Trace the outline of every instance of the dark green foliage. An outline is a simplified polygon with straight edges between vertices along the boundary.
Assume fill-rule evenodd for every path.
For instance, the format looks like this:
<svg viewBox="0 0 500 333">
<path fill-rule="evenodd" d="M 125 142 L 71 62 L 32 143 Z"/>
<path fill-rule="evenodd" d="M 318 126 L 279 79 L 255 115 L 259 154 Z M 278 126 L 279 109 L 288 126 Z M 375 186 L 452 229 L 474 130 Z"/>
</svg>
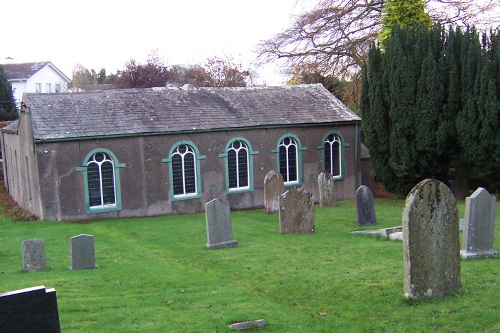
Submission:
<svg viewBox="0 0 500 333">
<path fill-rule="evenodd" d="M 441 26 L 425 27 L 402 27 L 394 26 L 390 37 L 386 42 L 384 52 L 374 46 L 370 51 L 369 61 L 363 81 L 361 109 L 363 117 L 364 142 L 370 150 L 376 177 L 384 183 L 388 189 L 404 194 L 423 178 L 436 178 L 446 183 L 451 177 L 449 171 L 455 170 L 460 196 L 468 195 L 468 179 L 473 178 L 476 183 L 492 191 L 499 190 L 500 140 L 500 42 L 497 31 L 481 37 L 473 27 L 463 32 L 458 28 L 444 31 Z M 388 144 L 382 142 L 381 137 L 389 138 Z"/>
<path fill-rule="evenodd" d="M 12 88 L 5 75 L 2 66 L 0 66 L 0 121 L 4 121 L 13 120 L 17 119 L 18 117 L 17 107 L 13 95 Z"/>
</svg>

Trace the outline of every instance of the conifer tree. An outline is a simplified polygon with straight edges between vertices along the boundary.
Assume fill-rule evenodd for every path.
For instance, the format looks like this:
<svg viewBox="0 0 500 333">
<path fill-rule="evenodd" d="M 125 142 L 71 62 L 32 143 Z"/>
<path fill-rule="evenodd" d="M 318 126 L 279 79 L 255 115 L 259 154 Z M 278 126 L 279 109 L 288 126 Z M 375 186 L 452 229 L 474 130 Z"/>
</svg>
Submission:
<svg viewBox="0 0 500 333">
<path fill-rule="evenodd" d="M 18 114 L 16 104 L 13 95 L 11 86 L 6 77 L 2 66 L 0 66 L 0 121 L 4 121 L 18 119 Z"/>
</svg>

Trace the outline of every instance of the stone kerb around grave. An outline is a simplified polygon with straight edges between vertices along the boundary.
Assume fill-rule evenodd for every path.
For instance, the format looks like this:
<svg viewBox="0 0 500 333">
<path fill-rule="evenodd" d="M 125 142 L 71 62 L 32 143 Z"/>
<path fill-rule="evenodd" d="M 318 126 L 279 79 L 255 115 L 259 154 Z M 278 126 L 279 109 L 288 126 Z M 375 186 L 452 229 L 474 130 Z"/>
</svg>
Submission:
<svg viewBox="0 0 500 333">
<path fill-rule="evenodd" d="M 207 237 L 208 241 L 205 248 L 211 249 L 230 248 L 238 246 L 238 242 L 233 238 L 232 226 L 230 216 L 230 209 L 229 202 L 217 198 L 205 204 L 206 227 L 207 231 Z"/>
<path fill-rule="evenodd" d="M 320 207 L 331 207 L 336 205 L 336 194 L 334 180 L 333 176 L 328 172 L 323 171 L 319 174 L 318 178 L 319 196 L 319 201 Z"/>
<path fill-rule="evenodd" d="M 376 225 L 377 223 L 373 193 L 367 186 L 363 185 L 356 190 L 355 196 L 356 205 L 357 213 L 357 226 L 367 226 Z"/>
<path fill-rule="evenodd" d="M 283 194 L 279 196 L 279 210 L 280 232 L 284 234 L 303 233 L 315 233 L 314 207 L 314 203 L 311 192 L 310 194 L 304 189 L 300 187 L 294 187 Z"/>
<path fill-rule="evenodd" d="M 466 198 L 463 234 L 462 249 L 459 253 L 463 259 L 478 259 L 483 258 L 498 257 L 499 253 L 493 249 L 494 239 L 494 231 L 496 204 L 496 198 L 492 196 L 486 189 L 479 187 L 471 196 Z"/>
<path fill-rule="evenodd" d="M 416 185 L 407 196 L 402 218 L 404 263 L 404 295 L 409 299 L 417 300 L 421 299 L 446 296 L 461 288 L 460 271 L 460 256 L 458 211 L 455 199 L 452 193 L 446 185 L 436 180 L 427 179 Z"/>
<path fill-rule="evenodd" d="M 282 175 L 278 171 L 272 170 L 264 177 L 264 200 L 265 212 L 270 214 L 273 213 L 277 213 L 279 210 L 278 196 L 282 195 L 285 191 L 284 186 L 284 180 Z"/>
</svg>

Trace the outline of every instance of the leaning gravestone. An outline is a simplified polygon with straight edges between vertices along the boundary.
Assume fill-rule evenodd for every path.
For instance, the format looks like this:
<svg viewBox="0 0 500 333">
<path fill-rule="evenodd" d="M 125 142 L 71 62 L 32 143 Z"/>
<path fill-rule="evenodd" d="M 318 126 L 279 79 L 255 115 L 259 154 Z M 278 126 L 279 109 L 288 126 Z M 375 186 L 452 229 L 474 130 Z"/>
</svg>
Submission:
<svg viewBox="0 0 500 333">
<path fill-rule="evenodd" d="M 492 196 L 486 189 L 479 187 L 471 196 L 466 198 L 465 214 L 464 219 L 464 227 L 462 247 L 460 254 L 463 259 L 475 259 L 493 257 L 498 257 L 499 253 L 493 249 L 494 237 L 495 212 L 496 208 L 496 198 Z"/>
<path fill-rule="evenodd" d="M 45 251 L 44 240 L 40 239 L 30 239 L 22 242 L 23 268 L 23 270 L 28 271 L 35 271 L 40 270 L 47 269 L 45 257 Z"/>
<path fill-rule="evenodd" d="M 417 184 L 407 196 L 402 218 L 404 261 L 404 290 L 406 298 L 416 300 L 420 299 L 445 296 L 461 288 L 460 274 L 459 235 L 458 212 L 455 199 L 452 193 L 446 185 L 436 180 L 427 179 Z"/>
<path fill-rule="evenodd" d="M 377 221 L 375 211 L 374 198 L 371 190 L 367 186 L 363 185 L 357 189 L 355 196 L 356 200 L 357 216 L 357 226 L 365 226 L 376 225 Z"/>
<path fill-rule="evenodd" d="M 278 201 L 278 196 L 284 193 L 284 181 L 283 177 L 278 171 L 272 170 L 265 176 L 264 183 L 264 204 L 266 213 L 274 213 L 278 212 L 279 208 Z"/>
<path fill-rule="evenodd" d="M 301 187 L 294 187 L 283 194 L 279 196 L 279 210 L 280 232 L 285 234 L 300 233 L 315 233 L 314 207 L 314 202 L 311 194 L 307 192 Z"/>
<path fill-rule="evenodd" d="M 71 255 L 72 263 L 70 269 L 73 270 L 88 269 L 92 269 L 97 268 L 95 261 L 95 257 L 94 236 L 92 235 L 81 234 L 70 238 Z"/>
<path fill-rule="evenodd" d="M 43 286 L 28 288 L 0 294 L 0 331 L 3 332 L 60 332 L 60 327 L 56 293 L 54 289 L 47 289 Z"/>
<path fill-rule="evenodd" d="M 328 172 L 321 172 L 318 177 L 319 195 L 319 203 L 321 207 L 330 207 L 336 205 L 336 194 L 335 190 L 334 179 L 332 175 Z"/>
<path fill-rule="evenodd" d="M 206 223 L 208 243 L 205 245 L 209 249 L 213 249 L 237 247 L 238 243 L 233 237 L 232 227 L 230 217 L 230 210 L 229 203 L 220 199 L 215 199 L 205 204 Z"/>
</svg>

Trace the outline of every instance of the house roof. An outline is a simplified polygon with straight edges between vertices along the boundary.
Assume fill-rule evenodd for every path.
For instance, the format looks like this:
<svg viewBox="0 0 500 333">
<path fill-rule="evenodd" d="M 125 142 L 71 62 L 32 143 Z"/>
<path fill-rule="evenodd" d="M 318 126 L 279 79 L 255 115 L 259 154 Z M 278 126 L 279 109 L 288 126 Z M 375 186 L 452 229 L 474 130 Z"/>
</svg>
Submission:
<svg viewBox="0 0 500 333">
<path fill-rule="evenodd" d="M 58 69 L 49 61 L 43 62 L 20 63 L 10 64 L 2 64 L 3 69 L 6 76 L 10 81 L 22 81 L 27 80 L 42 69 L 50 65 L 55 70 L 69 82 L 70 80 Z"/>
<path fill-rule="evenodd" d="M 348 122 L 360 122 L 360 118 L 335 97 L 320 84 L 273 87 L 231 88 L 169 89 L 160 88 L 144 89 L 130 89 L 58 94 L 27 94 L 24 100 L 31 114 L 34 140 L 64 140 L 74 138 L 90 138 L 107 136 L 142 135 L 177 132 L 186 132 L 281 126 L 308 125 Z"/>
</svg>

